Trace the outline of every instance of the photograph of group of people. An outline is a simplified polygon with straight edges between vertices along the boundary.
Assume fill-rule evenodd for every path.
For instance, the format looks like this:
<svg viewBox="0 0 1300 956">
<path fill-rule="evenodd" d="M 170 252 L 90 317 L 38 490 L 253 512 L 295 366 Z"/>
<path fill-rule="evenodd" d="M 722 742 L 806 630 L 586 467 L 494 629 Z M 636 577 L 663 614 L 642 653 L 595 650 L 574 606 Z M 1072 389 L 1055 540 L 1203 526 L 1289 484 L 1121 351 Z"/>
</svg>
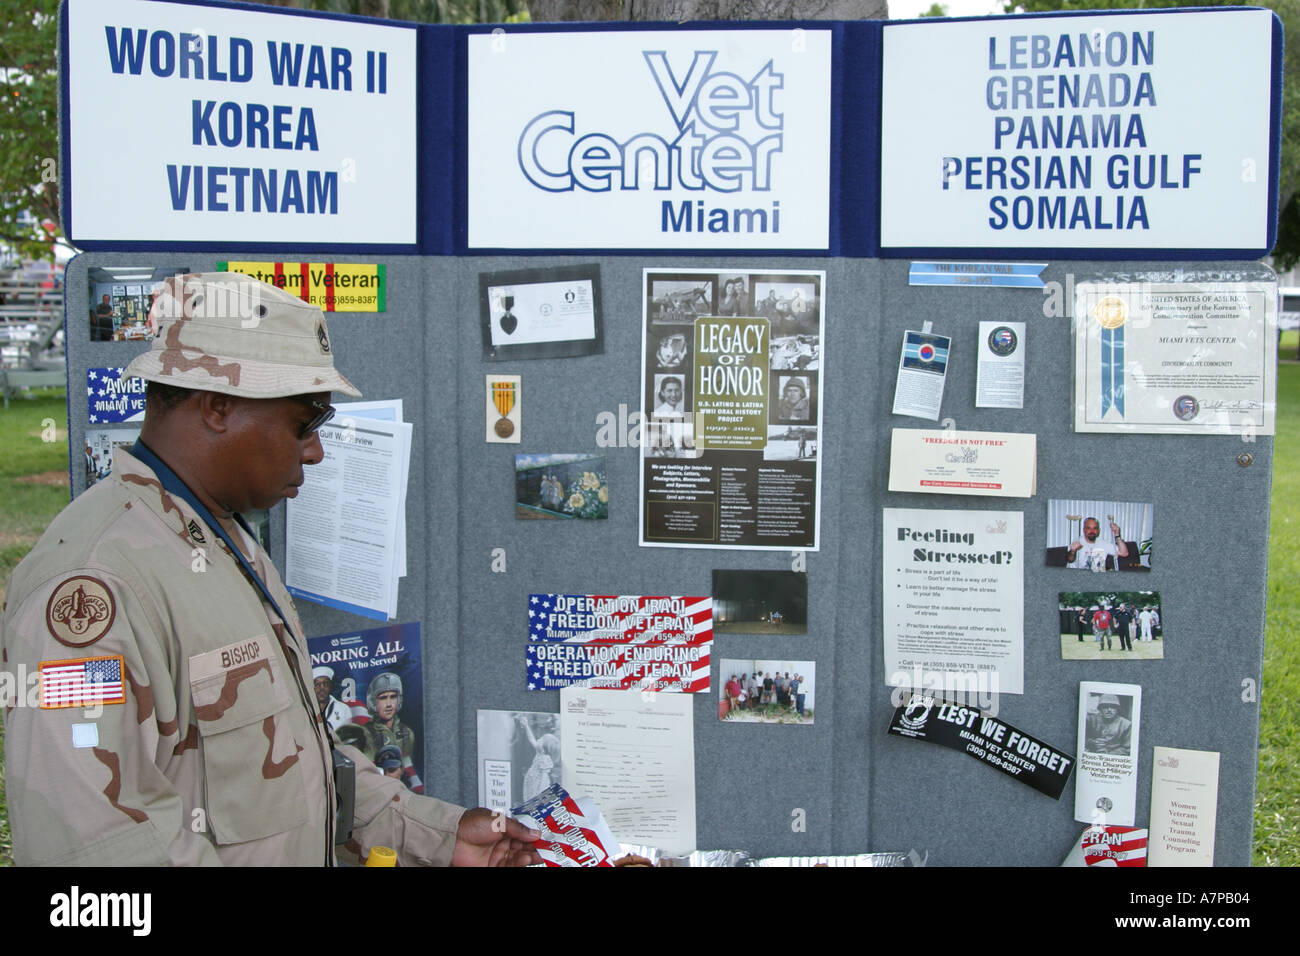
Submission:
<svg viewBox="0 0 1300 956">
<path fill-rule="evenodd" d="M 1120 592 L 1061 592 L 1058 603 L 1061 653 L 1064 660 L 1133 659 L 1163 659 L 1165 645 L 1159 592 L 1151 591 L 1124 591 Z"/>
<path fill-rule="evenodd" d="M 815 661 L 721 659 L 719 670 L 719 718 L 729 722 L 750 722 L 812 725 L 815 705 Z"/>
</svg>

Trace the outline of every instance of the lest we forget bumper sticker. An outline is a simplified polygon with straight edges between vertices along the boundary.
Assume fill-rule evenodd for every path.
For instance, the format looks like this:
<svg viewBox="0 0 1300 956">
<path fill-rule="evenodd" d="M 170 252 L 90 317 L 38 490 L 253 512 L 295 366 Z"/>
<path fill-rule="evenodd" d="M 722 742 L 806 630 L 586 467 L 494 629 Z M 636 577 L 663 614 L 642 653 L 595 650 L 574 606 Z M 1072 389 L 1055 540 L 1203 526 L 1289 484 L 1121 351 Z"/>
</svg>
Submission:
<svg viewBox="0 0 1300 956">
<path fill-rule="evenodd" d="M 929 695 L 912 694 L 907 702 L 897 708 L 888 729 L 891 734 L 933 742 L 966 753 L 1029 786 L 1055 799 L 1059 798 L 1074 767 L 1075 757 L 1026 734 L 984 712 Z"/>
</svg>

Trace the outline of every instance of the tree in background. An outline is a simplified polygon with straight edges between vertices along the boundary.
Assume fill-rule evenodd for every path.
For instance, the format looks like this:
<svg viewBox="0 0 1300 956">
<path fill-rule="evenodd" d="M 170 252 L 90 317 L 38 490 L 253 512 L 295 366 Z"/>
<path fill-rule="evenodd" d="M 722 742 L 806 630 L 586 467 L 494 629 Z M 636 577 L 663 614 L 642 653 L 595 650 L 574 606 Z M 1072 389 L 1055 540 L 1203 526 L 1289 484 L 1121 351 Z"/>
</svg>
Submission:
<svg viewBox="0 0 1300 956">
<path fill-rule="evenodd" d="M 267 5 L 378 18 L 430 23 L 452 23 L 456 24 L 514 22 L 527 18 L 527 6 L 524 0 L 257 0 Z"/>
<path fill-rule="evenodd" d="M 12 253 L 31 258 L 51 257 L 51 236 L 40 224 L 45 221 L 59 222 L 57 173 L 58 137 L 57 103 L 56 18 L 57 0 L 30 0 L 26 2 L 0 6 L 0 138 L 0 245 L 7 246 Z"/>
<path fill-rule="evenodd" d="M 1300 259 L 1300 0 L 1249 0 L 1250 4 L 1271 8 L 1281 19 L 1287 40 L 1284 53 L 1278 236 L 1273 255 L 1275 269 L 1281 272 L 1289 271 Z M 1186 6 L 1210 7 L 1217 6 L 1240 6 L 1248 0 L 1004 0 L 1006 12 L 1044 12 L 1122 9 L 1143 9 Z M 1268 177 L 1267 161 L 1261 157 L 1256 175 Z M 1232 51 L 1224 51 L 1228 58 Z"/>
</svg>

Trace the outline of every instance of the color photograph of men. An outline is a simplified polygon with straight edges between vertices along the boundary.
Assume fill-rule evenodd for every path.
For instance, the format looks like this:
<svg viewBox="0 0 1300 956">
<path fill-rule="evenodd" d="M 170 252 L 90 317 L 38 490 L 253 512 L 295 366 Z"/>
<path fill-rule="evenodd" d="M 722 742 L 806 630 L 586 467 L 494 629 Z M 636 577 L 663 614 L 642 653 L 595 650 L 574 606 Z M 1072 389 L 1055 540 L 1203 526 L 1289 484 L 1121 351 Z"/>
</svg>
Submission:
<svg viewBox="0 0 1300 956">
<path fill-rule="evenodd" d="M 1150 504 L 1076 499 L 1051 499 L 1048 504 L 1048 541 L 1046 555 L 1046 565 L 1094 572 L 1123 571 L 1150 571 L 1153 548 L 1153 527 L 1154 509 Z"/>
<path fill-rule="evenodd" d="M 1158 660 L 1164 657 L 1165 641 L 1156 638 L 1155 622 L 1159 619 L 1161 595 L 1153 591 L 1090 591 L 1086 592 L 1058 592 L 1058 622 L 1061 656 L 1063 660 L 1097 661 L 1102 660 Z M 1144 641 L 1143 615 L 1153 638 Z"/>
<path fill-rule="evenodd" d="M 1131 721 L 1127 715 L 1132 714 L 1132 698 L 1109 694 L 1090 694 L 1089 699 L 1089 709 L 1085 721 L 1085 752 L 1126 756 L 1130 755 Z"/>
<path fill-rule="evenodd" d="M 815 662 L 780 660 L 742 660 L 722 659 L 720 673 L 727 678 L 719 681 L 719 718 L 729 723 L 751 723 L 811 725 L 814 719 L 815 703 Z"/>
</svg>

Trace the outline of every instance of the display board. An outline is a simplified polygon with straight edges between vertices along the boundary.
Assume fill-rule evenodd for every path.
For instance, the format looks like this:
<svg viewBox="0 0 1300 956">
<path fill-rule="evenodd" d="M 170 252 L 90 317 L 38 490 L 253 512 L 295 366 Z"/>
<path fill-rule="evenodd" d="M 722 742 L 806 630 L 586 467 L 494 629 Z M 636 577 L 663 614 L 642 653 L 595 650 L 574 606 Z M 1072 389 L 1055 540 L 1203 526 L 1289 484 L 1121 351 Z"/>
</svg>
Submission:
<svg viewBox="0 0 1300 956">
<path fill-rule="evenodd" d="M 827 286 L 825 344 L 839 371 L 823 382 L 821 550 L 805 553 L 637 547 L 638 448 L 629 418 L 640 402 L 642 269 L 673 269 L 676 259 L 600 258 L 605 332 L 604 354 L 502 363 L 483 361 L 477 314 L 480 274 L 503 270 L 514 258 L 389 259 L 387 312 L 332 315 L 330 328 L 338 367 L 370 398 L 401 398 L 416 433 L 408 503 L 409 570 L 401 583 L 396 622 L 420 622 L 423 636 L 425 792 L 464 803 L 478 798 L 475 731 L 479 709 L 557 712 L 559 691 L 527 691 L 524 674 L 530 594 L 708 595 L 716 568 L 789 572 L 796 559 L 807 572 L 807 633 L 715 633 L 713 660 L 798 660 L 817 664 L 816 713 L 811 727 L 736 723 L 716 719 L 721 676 L 693 701 L 698 845 L 768 855 L 814 855 L 913 850 L 932 864 L 1058 864 L 1084 825 L 1074 820 L 1071 781 L 1058 801 L 953 751 L 887 734 L 901 691 L 887 683 L 883 650 L 883 508 L 1017 511 L 1024 516 L 1024 694 L 999 694 L 998 717 L 1031 736 L 1072 752 L 1080 680 L 1126 681 L 1144 688 L 1136 799 L 1141 826 L 1149 803 L 1153 745 L 1220 752 L 1216 864 L 1249 864 L 1261 671 L 1272 438 L 1244 434 L 1194 436 L 1075 433 L 1070 390 L 1073 342 L 1066 289 L 1117 274 L 1113 263 L 1051 263 L 1041 290 L 911 287 L 906 263 L 819 259 L 745 260 L 745 269 L 824 270 Z M 1028 500 L 888 492 L 890 431 L 926 423 L 890 414 L 899 342 L 923 316 L 954 343 L 941 415 L 962 430 L 1038 435 L 1038 493 Z M 1159 556 L 1150 572 L 1118 575 L 1125 589 L 1158 591 L 1165 644 L 1162 660 L 1065 660 L 1061 654 L 1060 593 L 1115 588 L 1112 576 L 1046 565 L 1050 498 L 1151 503 Z M 608 517 L 600 521 L 520 521 L 514 512 L 514 454 L 518 451 L 602 454 L 610 493 Z M 1026 322 L 1025 410 L 976 408 L 975 383 L 979 322 Z M 523 399 L 518 446 L 484 442 L 484 378 L 500 369 L 521 376 Z M 89 368 L 124 365 L 140 347 L 136 342 L 91 343 L 86 321 L 69 323 L 69 378 L 81 382 Z M 167 264 L 167 257 L 95 253 L 73 259 L 67 279 L 69 317 L 89 311 L 88 270 L 98 264 Z M 309 635 L 333 635 L 375 626 L 364 618 L 299 601 Z M 1181 273 L 1179 281 L 1272 280 L 1262 265 L 1223 263 Z M 1159 263 L 1123 263 L 1123 276 L 1162 281 L 1172 277 Z M 79 450 L 90 429 L 84 406 L 72 403 L 70 446 Z M 283 506 L 272 511 L 272 555 L 283 569 Z M 188 254 L 181 265 L 214 269 L 224 252 Z M 580 265 L 592 259 L 529 259 L 538 268 Z M 73 491 L 86 487 L 78 456 Z"/>
<path fill-rule="evenodd" d="M 1169 241 L 1187 203 L 1202 210 L 1200 191 L 1171 192 L 1150 208 L 1150 243 L 1028 232 L 1004 246 L 979 231 L 950 232 L 945 154 L 965 158 L 1000 117 L 893 150 L 898 111 L 912 108 L 890 66 L 922 28 L 953 46 L 942 87 L 995 88 L 987 73 L 1066 69 L 1061 39 L 1151 69 L 1155 102 L 1134 105 L 1147 143 L 1138 167 L 1216 194 L 1245 179 L 1166 128 L 1181 121 L 1165 93 L 1184 69 L 1179 36 L 1200 40 L 1210 14 L 886 24 L 741 25 L 735 31 L 419 27 L 415 63 L 388 77 L 387 103 L 410 91 L 420 114 L 406 125 L 399 166 L 416 169 L 415 224 L 231 231 L 238 217 L 172 214 L 123 199 L 109 225 L 80 194 L 98 179 L 87 167 L 81 70 L 121 59 L 122 101 L 161 109 L 134 86 L 176 89 L 163 72 L 169 42 L 195 91 L 217 61 L 231 74 L 274 59 L 278 15 L 217 4 L 68 3 L 64 51 L 88 50 L 63 81 L 72 236 L 92 248 L 67 268 L 66 314 L 73 494 L 104 473 L 103 458 L 137 425 L 139 393 L 116 373 L 142 348 L 143 324 L 96 317 L 103 277 L 263 268 L 276 281 L 297 275 L 330 312 L 332 350 L 340 370 L 372 400 L 399 399 L 413 429 L 394 624 L 419 626 L 424 720 L 418 736 L 424 793 L 471 804 L 480 788 L 480 710 L 515 714 L 500 726 L 543 727 L 581 666 L 628 687 L 629 673 L 692 692 L 695 845 L 763 857 L 910 852 L 932 864 L 1058 864 L 1092 818 L 1080 801 L 1132 808 L 1147 826 L 1156 747 L 1218 752 L 1216 865 L 1249 863 L 1268 549 L 1275 276 L 1246 259 L 1273 243 L 1280 30 L 1266 15 L 1231 21 L 1272 68 L 1242 79 L 1256 99 L 1232 120 L 1248 132 L 1260 172 L 1246 199 L 1203 214 L 1241 227 Z M 654 105 L 659 126 L 625 129 L 617 96 L 565 106 L 540 64 L 596 48 L 626 50 L 615 91 Z M 364 61 L 323 18 L 320 144 Z M 794 674 L 775 719 L 736 719 L 735 673 Z M 184 59 L 174 9 L 239 11 L 200 48 L 225 60 Z M 341 639 L 376 626 L 340 608 L 298 601 L 309 636 Z M 1122 793 L 1075 792 L 1077 757 L 1101 780 L 1121 738 L 1131 741 Z M 705 547 L 673 547 L 700 528 L 683 501 L 725 504 Z M 529 86 L 519 114 L 498 127 L 472 107 Z M 901 170 L 929 169 L 904 207 L 881 202 Z M 183 111 L 180 140 L 206 136 L 205 92 Z M 284 571 L 283 507 L 269 516 L 271 559 Z M 916 441 L 908 474 L 892 474 L 891 444 Z M 391 72 L 408 27 L 377 35 Z M 529 621 L 533 601 L 554 601 L 543 640 Z M 710 168 L 699 183 L 681 176 L 681 156 Z M 731 225 L 791 229 L 789 244 Z M 645 474 L 657 475 L 657 508 L 643 508 Z M 489 187 L 522 174 L 495 208 Z M 749 509 L 765 510 L 762 533 L 745 526 Z M 531 688 L 532 665 L 556 664 Z"/>
</svg>

